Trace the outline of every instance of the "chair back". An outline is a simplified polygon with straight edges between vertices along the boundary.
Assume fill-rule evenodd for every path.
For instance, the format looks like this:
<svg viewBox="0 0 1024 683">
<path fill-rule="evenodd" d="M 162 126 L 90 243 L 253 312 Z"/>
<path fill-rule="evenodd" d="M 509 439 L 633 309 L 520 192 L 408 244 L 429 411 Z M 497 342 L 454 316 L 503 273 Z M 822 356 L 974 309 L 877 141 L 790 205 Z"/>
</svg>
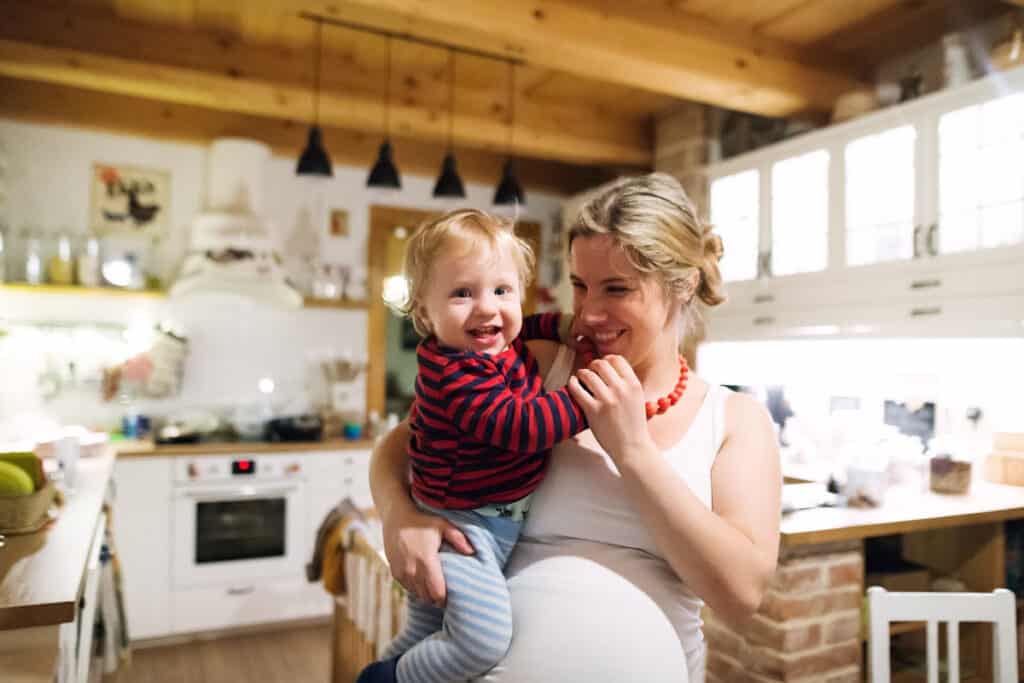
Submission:
<svg viewBox="0 0 1024 683">
<path fill-rule="evenodd" d="M 938 683 L 938 622 L 947 623 L 948 683 L 959 683 L 959 624 L 965 622 L 987 622 L 993 624 L 993 682 L 998 683 L 1018 683 L 1016 644 L 1016 601 L 1014 593 L 1002 587 L 990 593 L 890 592 L 875 585 L 867 590 L 870 623 L 869 638 L 869 663 L 872 683 L 890 683 L 890 622 L 926 621 L 927 645 L 927 683 Z"/>
</svg>

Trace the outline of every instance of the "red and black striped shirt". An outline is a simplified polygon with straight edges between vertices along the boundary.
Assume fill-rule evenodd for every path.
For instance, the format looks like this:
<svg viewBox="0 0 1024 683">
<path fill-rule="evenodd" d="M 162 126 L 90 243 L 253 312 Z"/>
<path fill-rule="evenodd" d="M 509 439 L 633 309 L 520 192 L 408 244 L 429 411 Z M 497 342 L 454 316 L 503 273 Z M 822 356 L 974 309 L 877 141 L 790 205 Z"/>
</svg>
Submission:
<svg viewBox="0 0 1024 683">
<path fill-rule="evenodd" d="M 559 313 L 526 317 L 521 334 L 503 353 L 492 355 L 440 347 L 435 337 L 422 341 L 417 350 L 418 368 L 416 395 L 410 415 L 411 437 L 409 446 L 413 495 L 424 504 L 445 509 L 470 509 L 489 504 L 514 502 L 533 492 L 544 477 L 551 447 L 587 428 L 585 416 L 564 387 L 545 393 L 536 360 L 523 342 L 533 338 L 558 339 Z"/>
</svg>

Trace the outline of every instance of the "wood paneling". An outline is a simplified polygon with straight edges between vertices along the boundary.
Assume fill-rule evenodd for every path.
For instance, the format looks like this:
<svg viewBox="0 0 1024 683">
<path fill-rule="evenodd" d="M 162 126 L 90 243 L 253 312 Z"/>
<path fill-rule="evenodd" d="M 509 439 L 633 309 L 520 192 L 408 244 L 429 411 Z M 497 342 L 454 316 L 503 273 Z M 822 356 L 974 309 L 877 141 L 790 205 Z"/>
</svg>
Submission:
<svg viewBox="0 0 1024 683">
<path fill-rule="evenodd" d="M 184 67 L 111 57 L 89 52 L 0 39 L 0 75 L 61 85 L 272 118 L 289 119 L 312 109 L 310 91 L 306 87 L 272 82 L 254 75 L 243 77 Z M 517 123 L 516 151 L 537 158 L 569 160 L 581 163 L 606 163 L 649 164 L 652 156 L 649 140 L 635 128 L 629 128 L 614 137 L 587 134 L 581 127 L 557 125 L 564 122 L 554 115 L 551 120 L 558 128 L 543 128 Z M 354 94 L 333 91 L 320 94 L 320 120 L 325 124 L 355 130 L 380 130 L 381 106 L 376 100 Z M 401 134 L 444 144 L 450 131 L 446 115 L 422 107 L 397 104 L 391 108 L 395 131 Z M 492 150 L 504 150 L 509 133 L 503 121 L 456 112 L 452 126 L 457 145 Z"/>
<path fill-rule="evenodd" d="M 830 108 L 836 96 L 857 86 L 857 80 L 841 72 L 804 64 L 729 39 L 711 26 L 702 26 L 697 30 L 676 30 L 647 24 L 580 5 L 554 1 L 539 3 L 528 0 L 511 0 L 487 5 L 471 0 L 450 0 L 442 4 L 415 0 L 362 0 L 339 3 L 334 0 L 303 0 L 303 7 L 328 16 L 341 14 L 347 6 L 372 6 L 393 12 L 407 25 L 422 21 L 450 24 L 453 30 L 449 39 L 457 41 L 462 30 L 490 36 L 495 46 L 507 54 L 521 56 L 528 62 L 580 76 L 607 81 L 742 110 L 775 115 Z"/>
</svg>

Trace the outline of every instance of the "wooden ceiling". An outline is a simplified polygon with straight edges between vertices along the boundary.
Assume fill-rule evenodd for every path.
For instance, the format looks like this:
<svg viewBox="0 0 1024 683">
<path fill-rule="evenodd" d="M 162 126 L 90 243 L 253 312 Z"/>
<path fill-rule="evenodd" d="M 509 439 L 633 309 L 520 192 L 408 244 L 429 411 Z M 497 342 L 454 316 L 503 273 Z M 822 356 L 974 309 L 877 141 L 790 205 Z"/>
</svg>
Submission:
<svg viewBox="0 0 1024 683">
<path fill-rule="evenodd" d="M 312 109 L 314 25 L 299 15 L 304 12 L 517 60 L 514 132 L 509 129 L 509 66 L 500 60 L 456 53 L 453 134 L 458 149 L 475 149 L 481 172 L 489 173 L 511 146 L 541 178 L 579 174 L 559 189 L 594 180 L 594 168 L 614 171 L 652 166 L 653 117 L 685 99 L 776 117 L 827 112 L 836 96 L 867 80 L 878 63 L 1009 7 L 994 0 L 758 0 L 278 0 L 6 0 L 0 4 L 0 83 L 6 91 L 0 114 L 52 120 L 90 113 L 90 123 L 123 127 L 132 115 L 104 113 L 97 94 L 121 96 L 109 106 L 145 110 L 149 101 L 159 103 L 165 113 L 153 134 L 201 136 L 217 130 L 268 137 L 283 148 L 299 149 Z M 339 159 L 368 165 L 383 128 L 389 42 L 384 36 L 325 24 L 320 115 L 329 139 L 340 139 L 358 150 Z M 436 165 L 448 137 L 449 55 L 444 48 L 395 39 L 391 41 L 391 130 L 400 164 L 406 145 L 416 150 L 411 170 Z M 47 97 L 59 97 L 63 111 L 46 110 Z"/>
</svg>

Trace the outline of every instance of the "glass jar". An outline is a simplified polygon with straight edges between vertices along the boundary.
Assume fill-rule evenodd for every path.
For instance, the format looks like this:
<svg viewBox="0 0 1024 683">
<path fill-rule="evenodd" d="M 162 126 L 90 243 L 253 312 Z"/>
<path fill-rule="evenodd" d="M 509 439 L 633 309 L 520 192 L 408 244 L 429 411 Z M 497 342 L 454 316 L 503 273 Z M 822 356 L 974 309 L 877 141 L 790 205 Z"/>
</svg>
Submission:
<svg viewBox="0 0 1024 683">
<path fill-rule="evenodd" d="M 23 234 L 25 235 L 24 246 L 24 279 L 26 283 L 35 285 L 43 284 L 45 277 L 42 239 L 37 231 L 32 230 L 28 230 Z"/>
<path fill-rule="evenodd" d="M 100 275 L 99 268 L 100 264 L 99 255 L 99 240 L 94 236 L 89 236 L 86 241 L 84 247 L 78 255 L 76 273 L 78 283 L 83 286 L 90 287 L 96 287 L 100 285 Z"/>
<path fill-rule="evenodd" d="M 74 262 L 72 256 L 71 237 L 63 232 L 56 236 L 56 249 L 47 261 L 47 274 L 50 282 L 59 285 L 70 285 L 74 283 Z"/>
</svg>

